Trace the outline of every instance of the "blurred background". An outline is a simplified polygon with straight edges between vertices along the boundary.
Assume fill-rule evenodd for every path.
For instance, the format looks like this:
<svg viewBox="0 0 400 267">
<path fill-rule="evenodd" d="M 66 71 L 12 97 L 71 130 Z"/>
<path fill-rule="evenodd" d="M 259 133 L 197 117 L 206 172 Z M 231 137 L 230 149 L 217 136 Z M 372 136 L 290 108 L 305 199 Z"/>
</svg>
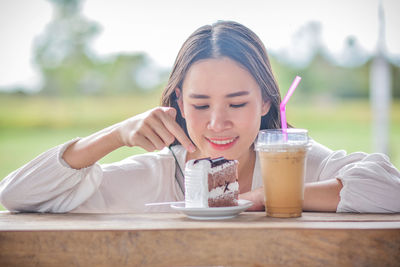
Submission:
<svg viewBox="0 0 400 267">
<path fill-rule="evenodd" d="M 160 96 L 175 58 L 184 40 L 198 27 L 221 20 L 234 20 L 247 26 L 258 34 L 267 48 L 283 96 L 297 74 L 303 79 L 287 106 L 288 121 L 297 127 L 308 129 L 315 140 L 335 150 L 378 152 L 386 153 L 398 169 L 400 165 L 400 17 L 400 1 L 396 0 L 274 1 L 250 0 L 246 1 L 222 0 L 185 1 L 85 0 L 0 0 L 0 158 L 0 179 L 46 150 L 78 136 L 84 136 L 158 105 Z M 101 162 L 111 162 L 144 151 L 138 148 L 122 148 L 105 157 Z"/>
</svg>

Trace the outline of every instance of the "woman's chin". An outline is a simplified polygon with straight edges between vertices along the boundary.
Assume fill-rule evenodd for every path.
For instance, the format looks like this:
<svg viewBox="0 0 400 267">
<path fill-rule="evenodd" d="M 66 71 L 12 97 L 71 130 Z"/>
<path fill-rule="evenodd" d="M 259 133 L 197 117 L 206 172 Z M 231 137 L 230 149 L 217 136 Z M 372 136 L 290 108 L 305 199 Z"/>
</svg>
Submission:
<svg viewBox="0 0 400 267">
<path fill-rule="evenodd" d="M 193 159 L 204 158 L 211 157 L 209 158 L 214 158 L 223 157 L 227 159 L 238 159 L 239 156 L 237 152 L 232 149 L 220 150 L 215 149 L 207 147 L 202 148 L 198 146 L 196 151 L 192 153 L 188 154 L 188 158 Z"/>
<path fill-rule="evenodd" d="M 226 158 L 227 159 L 236 159 L 236 158 L 233 153 L 229 153 L 229 151 L 209 151 L 207 154 L 207 152 L 202 155 L 204 155 L 203 157 L 217 158 L 222 157 Z"/>
</svg>

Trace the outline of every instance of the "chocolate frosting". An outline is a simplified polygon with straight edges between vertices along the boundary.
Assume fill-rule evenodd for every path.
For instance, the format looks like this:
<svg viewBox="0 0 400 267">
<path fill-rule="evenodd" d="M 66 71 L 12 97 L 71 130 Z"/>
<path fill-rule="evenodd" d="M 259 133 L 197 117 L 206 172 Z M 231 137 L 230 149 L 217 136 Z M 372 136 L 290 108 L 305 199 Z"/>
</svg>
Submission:
<svg viewBox="0 0 400 267">
<path fill-rule="evenodd" d="M 212 169 L 213 168 L 215 167 L 223 164 L 230 161 L 230 160 L 223 158 L 225 157 L 220 157 L 212 159 L 209 157 L 205 158 L 201 158 L 194 161 L 194 165 L 195 164 L 202 160 L 206 160 L 210 161 Z"/>
</svg>

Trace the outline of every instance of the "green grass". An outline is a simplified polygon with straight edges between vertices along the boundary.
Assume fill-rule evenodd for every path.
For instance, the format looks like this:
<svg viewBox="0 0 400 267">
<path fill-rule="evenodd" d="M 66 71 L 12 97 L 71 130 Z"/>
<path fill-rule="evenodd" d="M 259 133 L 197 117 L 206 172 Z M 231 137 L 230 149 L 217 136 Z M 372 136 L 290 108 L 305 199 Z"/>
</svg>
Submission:
<svg viewBox="0 0 400 267">
<path fill-rule="evenodd" d="M 296 127 L 309 129 L 310 135 L 317 141 L 334 150 L 344 149 L 348 152 L 362 151 L 370 153 L 373 152 L 372 141 L 372 127 L 371 123 L 372 117 L 368 101 L 345 101 L 338 103 L 325 103 L 305 105 L 297 105 L 287 110 L 288 118 Z M 400 101 L 397 101 L 392 104 L 391 113 L 391 119 L 389 136 L 390 144 L 390 157 L 394 165 L 398 168 L 400 167 Z"/>
<path fill-rule="evenodd" d="M 88 97 L 64 99 L 36 97 L 22 97 L 0 96 L 0 179 L 48 149 L 78 136 L 85 136 L 103 128 L 158 105 L 160 95 L 155 93 L 148 95 L 106 98 Z M 287 109 L 288 120 L 296 127 L 309 129 L 310 135 L 317 141 L 335 150 L 344 149 L 348 152 L 361 151 L 372 152 L 371 115 L 368 101 L 323 102 L 321 101 L 309 103 L 304 100 L 302 104 L 294 101 Z M 393 164 L 398 168 L 400 167 L 400 101 L 392 103 L 390 136 L 391 158 Z M 145 152 L 139 148 L 122 148 L 113 152 L 101 160 L 101 164 L 117 161 L 131 155 Z"/>
</svg>

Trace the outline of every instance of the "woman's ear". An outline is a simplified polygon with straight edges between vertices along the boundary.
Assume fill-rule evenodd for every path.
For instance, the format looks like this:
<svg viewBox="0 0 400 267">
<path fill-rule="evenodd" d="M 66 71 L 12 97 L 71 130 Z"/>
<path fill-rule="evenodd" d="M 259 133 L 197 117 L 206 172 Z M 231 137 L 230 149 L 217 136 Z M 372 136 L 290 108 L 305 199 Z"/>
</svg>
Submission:
<svg viewBox="0 0 400 267">
<path fill-rule="evenodd" d="M 271 102 L 269 101 L 263 101 L 262 106 L 262 116 L 265 116 L 269 111 L 271 106 Z"/>
<path fill-rule="evenodd" d="M 185 117 L 183 105 L 183 99 L 182 92 L 180 88 L 175 88 L 175 92 L 177 99 L 178 100 L 176 100 L 182 116 L 184 119 Z"/>
</svg>

